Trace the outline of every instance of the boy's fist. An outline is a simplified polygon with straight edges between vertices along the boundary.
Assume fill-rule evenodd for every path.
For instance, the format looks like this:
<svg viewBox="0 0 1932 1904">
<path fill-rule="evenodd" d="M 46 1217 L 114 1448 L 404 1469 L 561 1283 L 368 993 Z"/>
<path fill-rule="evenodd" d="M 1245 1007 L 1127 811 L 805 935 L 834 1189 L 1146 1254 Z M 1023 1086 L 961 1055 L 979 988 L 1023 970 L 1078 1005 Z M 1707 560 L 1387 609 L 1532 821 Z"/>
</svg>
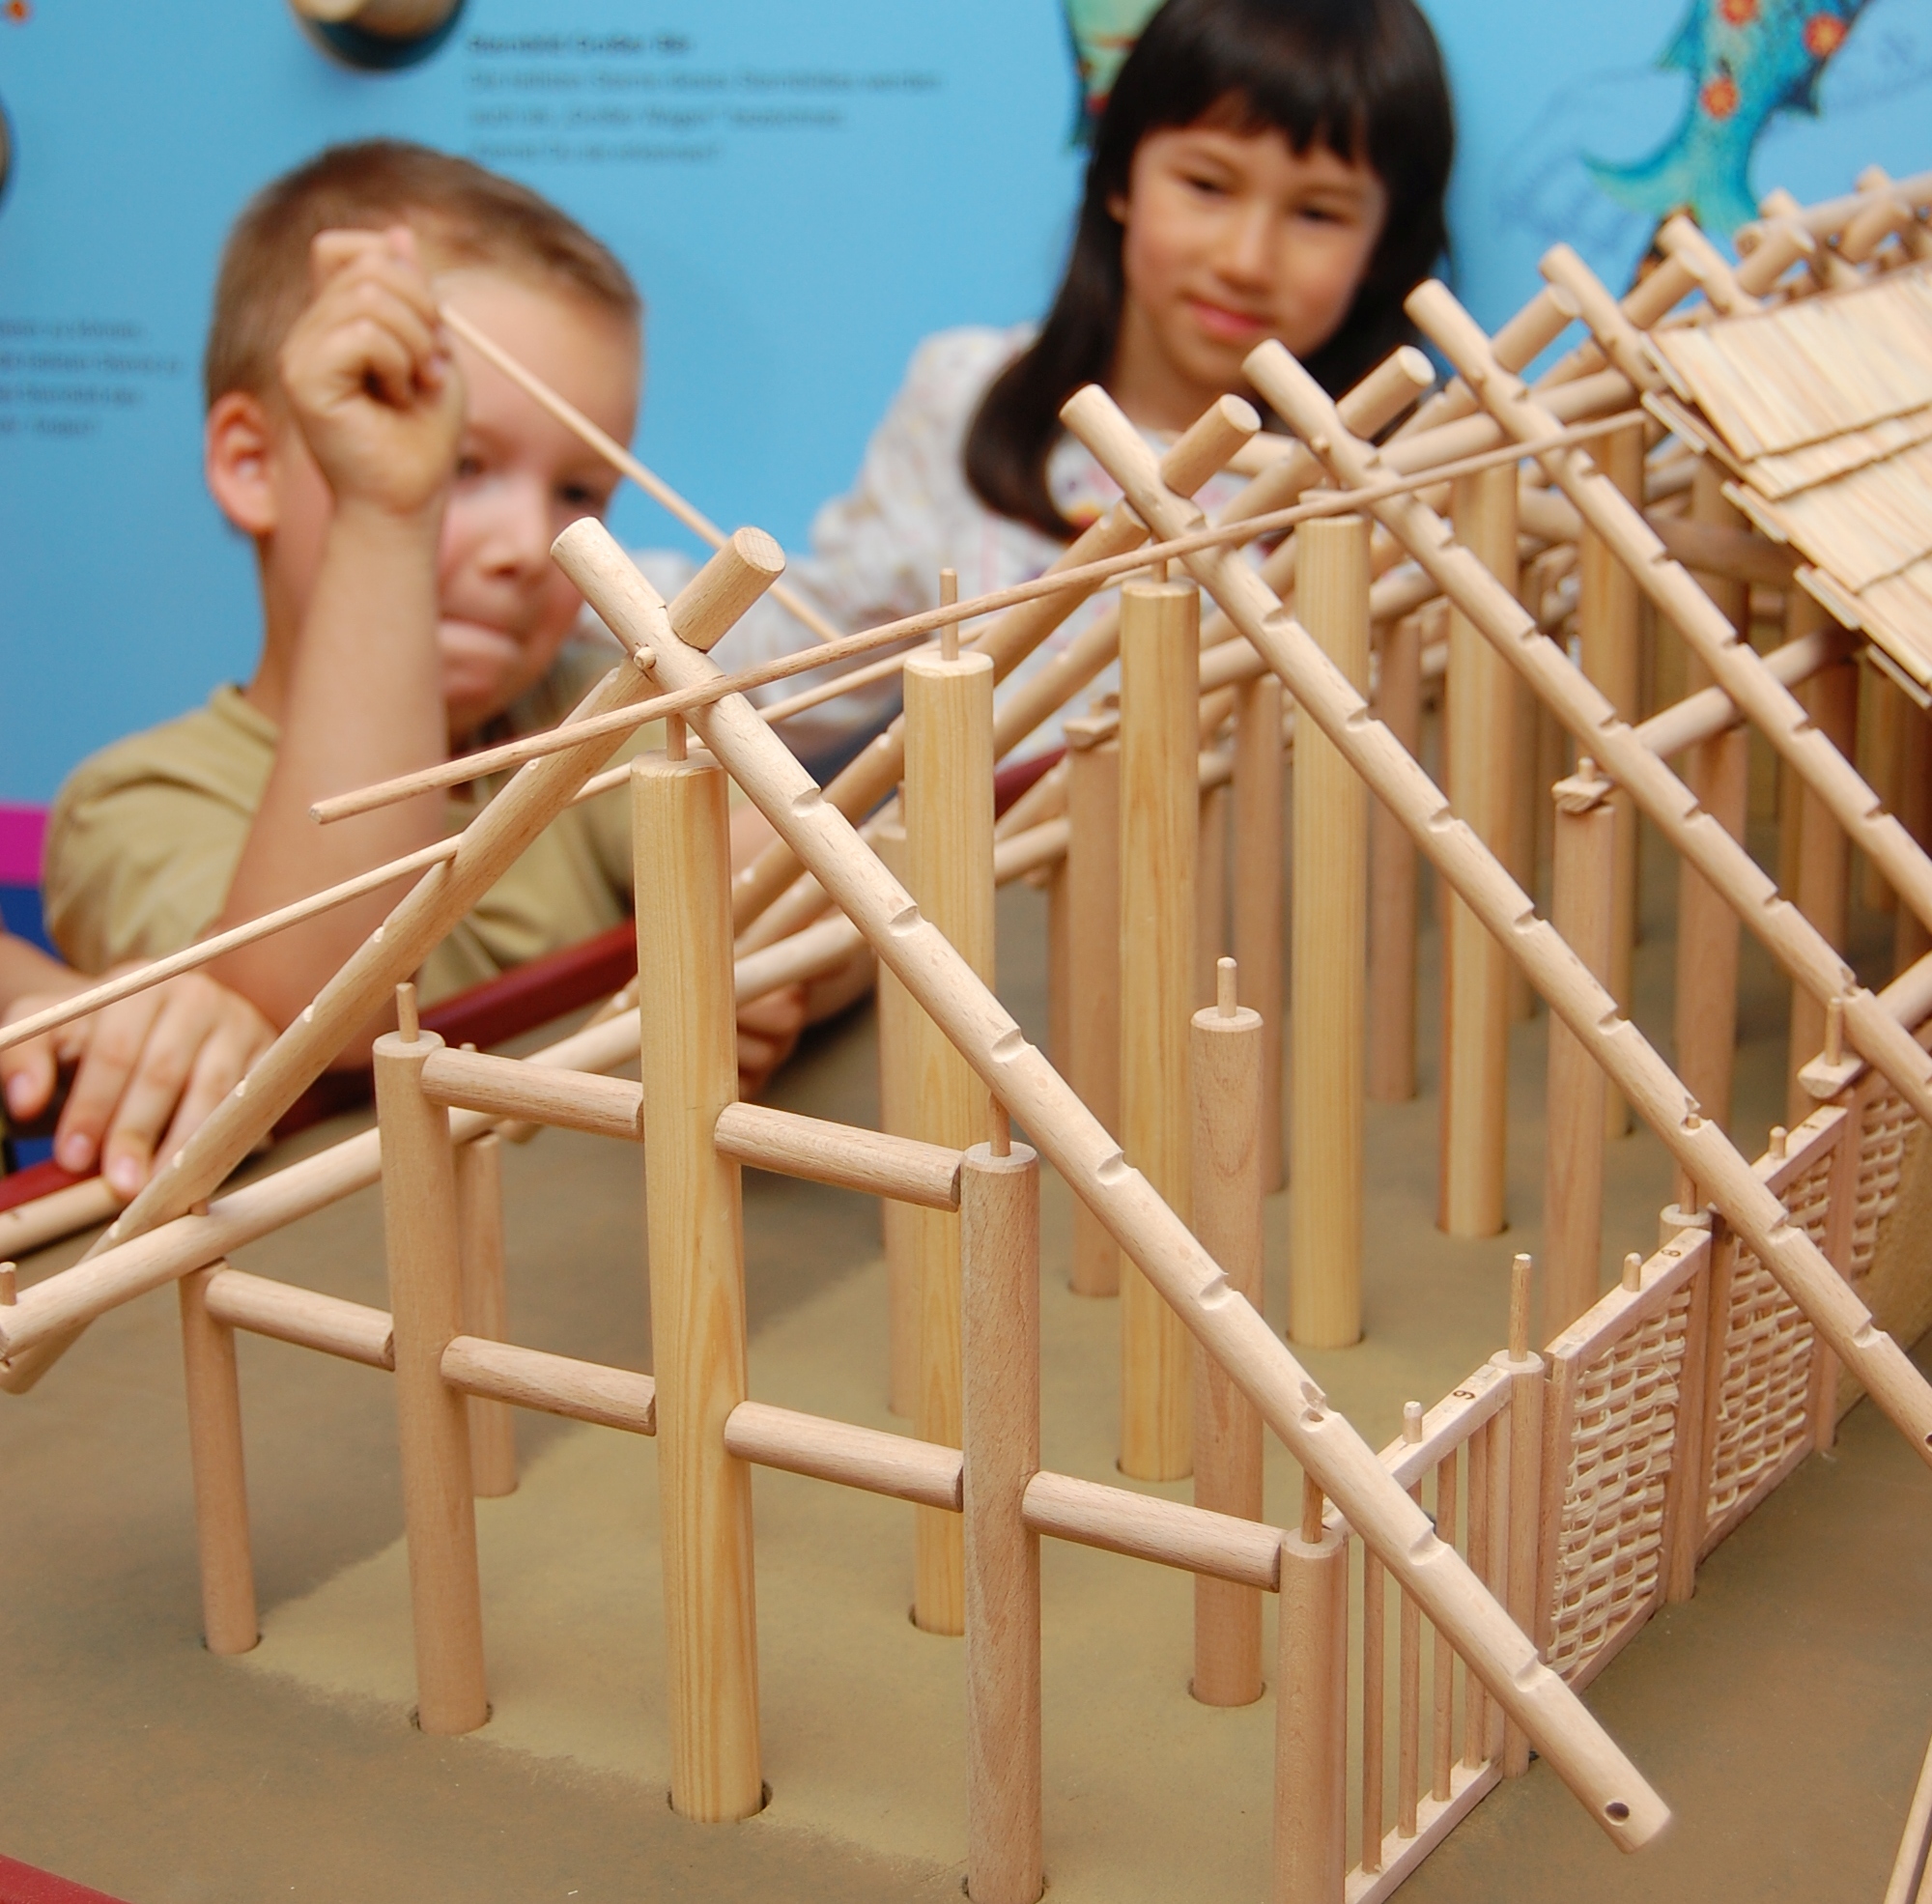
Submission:
<svg viewBox="0 0 1932 1904">
<path fill-rule="evenodd" d="M 442 334 L 434 292 L 407 226 L 382 232 L 335 231 L 319 234 L 311 245 L 312 299 L 292 327 L 280 354 L 280 379 L 305 440 L 340 504 L 358 499 L 398 515 L 415 514 L 437 502 L 452 477 L 464 412 L 462 381 Z"/>
</svg>

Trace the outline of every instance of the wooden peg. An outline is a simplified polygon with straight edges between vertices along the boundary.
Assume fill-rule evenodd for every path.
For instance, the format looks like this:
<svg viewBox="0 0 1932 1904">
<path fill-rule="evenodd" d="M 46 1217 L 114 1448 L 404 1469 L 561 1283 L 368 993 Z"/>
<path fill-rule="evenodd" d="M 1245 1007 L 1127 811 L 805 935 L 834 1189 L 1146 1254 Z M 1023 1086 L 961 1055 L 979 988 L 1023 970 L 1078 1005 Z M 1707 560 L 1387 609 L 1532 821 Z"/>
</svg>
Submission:
<svg viewBox="0 0 1932 1904">
<path fill-rule="evenodd" d="M 1782 1160 L 1787 1153 L 1788 1132 L 1784 1125 L 1773 1125 L 1769 1137 L 1769 1152 L 1774 1159 Z"/>
<path fill-rule="evenodd" d="M 1641 1290 L 1642 1276 L 1642 1258 L 1638 1252 L 1633 1251 L 1626 1254 L 1623 1264 L 1621 1286 L 1626 1293 L 1635 1293 Z"/>
<path fill-rule="evenodd" d="M 1310 1546 L 1319 1543 L 1322 1537 L 1325 1497 L 1320 1486 L 1311 1475 L 1304 1473 L 1303 1478 L 1299 1530 L 1301 1539 Z"/>
<path fill-rule="evenodd" d="M 1419 1401 L 1411 1400 L 1405 1403 L 1403 1413 L 1403 1432 L 1405 1441 L 1414 1445 L 1423 1439 L 1423 1424 L 1424 1412 L 1423 1406 Z"/>
<path fill-rule="evenodd" d="M 1237 1011 L 1237 962 L 1234 957 L 1224 956 L 1216 962 L 1217 986 L 1216 997 L 1217 1015 L 1224 1019 L 1234 1018 Z"/>
<path fill-rule="evenodd" d="M 1529 1254 L 1519 1252 L 1513 1257 L 1511 1280 L 1508 1334 L 1510 1358 L 1514 1361 L 1522 1361 L 1528 1355 L 1532 1284 L 1532 1259 Z"/>
<path fill-rule="evenodd" d="M 0 1261 L 0 1306 L 14 1307 L 17 1302 L 17 1272 L 15 1263 Z"/>
<path fill-rule="evenodd" d="M 673 762 L 682 762 L 688 758 L 688 733 L 686 721 L 680 713 L 671 713 L 666 717 L 666 758 Z"/>
<path fill-rule="evenodd" d="M 958 602 L 958 579 L 956 569 L 943 566 L 939 573 L 939 602 L 942 607 L 953 607 Z M 941 658 L 948 662 L 957 661 L 959 652 L 959 635 L 957 622 L 950 622 L 943 625 L 941 631 Z"/>
<path fill-rule="evenodd" d="M 419 1036 L 419 1021 L 416 989 L 413 981 L 402 981 L 395 988 L 396 1007 L 399 1034 L 405 1043 L 415 1043 Z"/>
<path fill-rule="evenodd" d="M 1834 997 L 1827 1000 L 1825 1017 L 1824 1053 L 1827 1065 L 1834 1067 L 1843 1063 L 1843 1036 L 1844 1005 L 1842 998 Z"/>
</svg>

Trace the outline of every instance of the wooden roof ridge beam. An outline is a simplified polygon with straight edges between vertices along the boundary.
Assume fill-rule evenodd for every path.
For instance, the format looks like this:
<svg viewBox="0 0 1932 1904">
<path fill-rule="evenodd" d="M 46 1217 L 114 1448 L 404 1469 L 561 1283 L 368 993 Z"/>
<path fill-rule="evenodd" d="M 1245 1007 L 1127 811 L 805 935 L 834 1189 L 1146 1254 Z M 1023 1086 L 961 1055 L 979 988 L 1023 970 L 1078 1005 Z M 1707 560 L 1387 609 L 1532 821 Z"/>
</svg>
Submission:
<svg viewBox="0 0 1932 1904">
<path fill-rule="evenodd" d="M 1545 468 L 1662 613 L 1683 636 L 1725 691 L 1827 807 L 1851 841 L 1868 857 L 1919 921 L 1932 927 L 1932 860 L 1823 732 L 1686 568 L 1672 557 L 1642 514 L 1606 480 L 1587 455 L 1560 450 L 1544 458 Z M 1444 286 L 1432 281 L 1413 293 L 1406 305 L 1418 325 L 1475 381 L 1488 410 L 1517 440 L 1533 440 L 1548 429 L 1553 417 L 1516 378 L 1495 362 L 1484 333 Z M 1588 272 L 1578 259 L 1565 273 L 1568 283 Z M 1592 312 L 1606 325 L 1612 322 L 1593 299 Z M 1866 1054 L 1885 1067 L 1876 1051 Z"/>
<path fill-rule="evenodd" d="M 1774 1273 L 1850 1368 L 1871 1367 L 1885 1386 L 1867 1385 L 1923 1460 L 1932 1465 L 1932 1388 L 1753 1172 L 1720 1128 L 1703 1118 L 1684 1085 L 1481 840 L 1452 812 L 1439 789 L 1256 578 L 1208 553 L 1189 562 L 1278 669 L 1303 710 L 1320 723 L 1480 919 L 1516 957 L 1530 980 Z M 1856 981 L 1838 957 L 1592 685 L 1441 519 L 1411 499 L 1379 504 L 1377 511 L 1437 577 L 1452 601 L 1518 668 L 1569 727 L 1743 915 L 1814 980 L 1841 973 L 1845 1016 L 1897 1066 L 1895 1046 L 1902 1041 L 1914 1054 L 1919 1101 L 1932 1097 L 1922 1051 Z M 1350 485 L 1362 484 L 1377 469 L 1374 448 L 1346 432 L 1327 398 L 1284 350 L 1264 344 L 1246 361 L 1249 375 L 1276 408 Z M 1134 469 L 1115 436 L 1102 459 L 1165 529 L 1185 508 Z M 1112 405 L 1095 390 L 1089 408 Z"/>
<path fill-rule="evenodd" d="M 1323 1394 L 1260 1315 L 1232 1290 L 1221 1270 L 1007 1011 L 747 702 L 734 696 L 693 715 L 699 735 L 962 1055 L 1256 1407 L 1320 1485 L 1619 1844 L 1634 1849 L 1662 1830 L 1668 1810 L 1570 1690 L 1537 1659 L 1535 1648 Z M 656 645 L 649 588 L 601 525 L 585 520 L 566 529 L 554 547 L 556 559 L 610 625 L 632 643 Z M 659 649 L 658 669 L 670 685 L 694 684 L 714 669 L 706 657 L 673 640 Z M 1157 470 L 1155 453 L 1127 426 L 1137 451 Z M 1228 556 L 1263 587 L 1250 565 Z"/>
</svg>

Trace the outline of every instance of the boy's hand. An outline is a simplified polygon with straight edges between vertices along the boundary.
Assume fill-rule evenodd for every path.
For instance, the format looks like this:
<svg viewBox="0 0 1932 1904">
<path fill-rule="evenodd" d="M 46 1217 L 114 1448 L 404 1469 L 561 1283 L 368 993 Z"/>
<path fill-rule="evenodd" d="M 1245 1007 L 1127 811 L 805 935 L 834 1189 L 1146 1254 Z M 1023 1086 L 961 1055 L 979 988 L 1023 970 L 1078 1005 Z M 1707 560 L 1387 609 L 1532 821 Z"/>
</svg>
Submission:
<svg viewBox="0 0 1932 1904">
<path fill-rule="evenodd" d="M 242 1078 L 274 1037 L 273 1028 L 248 1001 L 197 972 L 165 982 L 0 1055 L 0 1083 L 11 1117 L 23 1121 L 36 1117 L 51 1100 L 60 1065 L 77 1063 L 78 1068 L 55 1132 L 54 1158 L 63 1168 L 84 1174 L 99 1159 L 103 1176 L 117 1195 L 128 1200 L 144 1186 L 157 1158 L 171 1156 Z M 18 998 L 5 1016 L 10 1023 L 93 982 L 76 976 L 71 988 Z"/>
<path fill-rule="evenodd" d="M 399 516 L 414 515 L 439 501 L 452 477 L 465 407 L 462 380 L 440 327 L 435 294 L 407 226 L 383 232 L 336 231 L 319 234 L 311 245 L 312 300 L 294 324 L 280 355 L 280 380 L 304 437 L 339 504 L 358 499 Z"/>
</svg>

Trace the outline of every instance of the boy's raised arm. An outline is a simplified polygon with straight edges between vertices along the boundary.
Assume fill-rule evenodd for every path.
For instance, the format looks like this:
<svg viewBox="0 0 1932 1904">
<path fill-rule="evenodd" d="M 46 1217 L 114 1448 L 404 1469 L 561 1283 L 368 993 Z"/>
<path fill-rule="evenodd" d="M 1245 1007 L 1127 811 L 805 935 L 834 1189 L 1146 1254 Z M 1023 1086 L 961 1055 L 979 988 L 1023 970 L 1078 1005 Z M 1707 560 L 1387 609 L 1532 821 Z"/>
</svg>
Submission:
<svg viewBox="0 0 1932 1904">
<path fill-rule="evenodd" d="M 265 652 L 248 696 L 280 728 L 276 758 L 217 924 L 239 923 L 440 837 L 442 802 L 435 794 L 327 829 L 308 813 L 317 798 L 446 758 L 448 738 L 438 653 L 438 546 L 465 411 L 461 379 L 439 327 L 435 296 L 409 231 L 324 233 L 312 247 L 313 300 L 293 327 L 279 357 L 284 412 L 269 405 L 258 468 L 243 471 L 262 518 Z M 288 1023 L 396 901 L 387 890 L 223 960 L 213 972 L 279 1025 Z M 211 483 L 224 454 L 220 405 L 210 418 Z M 367 1056 L 361 1045 L 343 1054 L 346 1063 Z"/>
</svg>

